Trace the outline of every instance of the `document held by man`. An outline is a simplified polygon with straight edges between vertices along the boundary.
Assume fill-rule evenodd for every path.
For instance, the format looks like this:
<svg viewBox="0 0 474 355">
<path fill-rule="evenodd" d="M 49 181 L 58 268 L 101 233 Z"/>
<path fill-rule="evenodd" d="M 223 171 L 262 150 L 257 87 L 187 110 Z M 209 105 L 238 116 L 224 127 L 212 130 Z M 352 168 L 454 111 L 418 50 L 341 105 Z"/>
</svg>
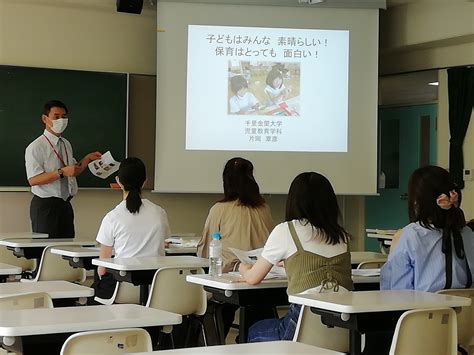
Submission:
<svg viewBox="0 0 474 355">
<path fill-rule="evenodd" d="M 115 172 L 119 169 L 120 163 L 114 160 L 109 150 L 106 153 L 102 154 L 101 158 L 93 161 L 88 164 L 89 169 L 93 175 L 105 179 Z"/>
</svg>

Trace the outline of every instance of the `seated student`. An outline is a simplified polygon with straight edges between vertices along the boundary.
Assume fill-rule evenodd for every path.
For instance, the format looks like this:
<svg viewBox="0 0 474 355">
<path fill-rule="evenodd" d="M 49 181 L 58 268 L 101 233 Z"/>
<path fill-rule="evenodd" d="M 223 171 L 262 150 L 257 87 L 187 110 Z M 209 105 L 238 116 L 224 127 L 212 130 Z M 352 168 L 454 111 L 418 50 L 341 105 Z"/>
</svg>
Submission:
<svg viewBox="0 0 474 355">
<path fill-rule="evenodd" d="M 283 82 L 283 77 L 280 71 L 276 69 L 272 69 L 268 74 L 266 80 L 266 86 L 264 90 L 267 95 L 269 99 L 269 105 L 273 105 L 278 104 L 287 99 L 289 90 L 285 86 Z"/>
<path fill-rule="evenodd" d="M 387 261 L 381 271 L 381 289 L 412 289 L 433 292 L 443 289 L 472 287 L 473 274 L 471 269 L 474 264 L 474 233 L 466 224 L 463 211 L 460 209 L 461 195 L 449 173 L 444 169 L 434 166 L 427 166 L 414 171 L 410 177 L 408 189 L 408 208 L 410 224 L 403 228 L 396 246 L 390 253 Z"/>
<path fill-rule="evenodd" d="M 228 272 L 233 270 L 238 261 L 237 257 L 230 251 L 229 247 L 247 251 L 263 247 L 273 226 L 273 222 L 270 209 L 259 191 L 259 187 L 253 176 L 253 166 L 251 162 L 245 159 L 236 157 L 229 160 L 226 164 L 223 171 L 223 177 L 224 198 L 212 206 L 207 217 L 201 239 L 198 244 L 198 255 L 207 259 L 212 233 L 217 232 L 221 233 L 223 266 L 223 272 Z M 226 335 L 234 318 L 237 306 L 229 305 L 223 308 L 224 326 L 224 332 Z"/>
<path fill-rule="evenodd" d="M 167 215 L 164 209 L 146 199 L 141 199 L 141 192 L 146 179 L 146 171 L 144 163 L 138 158 L 128 157 L 121 163 L 116 180 L 123 191 L 123 201 L 119 204 L 103 218 L 96 240 L 100 243 L 100 258 L 111 258 L 113 248 L 116 258 L 143 257 L 164 255 L 164 240 L 170 236 L 170 230 Z M 95 295 L 106 300 L 111 297 L 115 288 L 116 282 L 112 274 L 107 273 L 105 268 L 98 266 L 99 281 L 94 283 Z"/>
<path fill-rule="evenodd" d="M 353 283 L 351 277 L 351 264 L 350 253 L 348 249 L 349 234 L 338 223 L 338 218 L 340 214 L 336 196 L 330 183 L 324 176 L 314 172 L 305 172 L 297 176 L 293 181 L 289 190 L 286 206 L 286 222 L 277 225 L 270 235 L 261 256 L 255 265 L 241 264 L 239 270 L 247 283 L 254 284 L 261 282 L 273 266 L 284 260 L 286 270 L 288 278 L 288 294 L 294 294 L 305 291 L 330 290 L 336 291 L 344 289 L 353 290 Z M 268 319 L 260 321 L 251 326 L 249 330 L 248 341 L 252 342 L 293 339 L 301 306 L 296 304 L 291 304 L 287 315 L 280 319 Z"/>
<path fill-rule="evenodd" d="M 246 79 L 242 75 L 238 75 L 231 78 L 230 81 L 231 89 L 234 94 L 229 101 L 230 113 L 235 114 L 247 114 L 256 110 L 260 106 L 258 101 L 254 94 L 248 91 L 248 84 Z"/>
</svg>

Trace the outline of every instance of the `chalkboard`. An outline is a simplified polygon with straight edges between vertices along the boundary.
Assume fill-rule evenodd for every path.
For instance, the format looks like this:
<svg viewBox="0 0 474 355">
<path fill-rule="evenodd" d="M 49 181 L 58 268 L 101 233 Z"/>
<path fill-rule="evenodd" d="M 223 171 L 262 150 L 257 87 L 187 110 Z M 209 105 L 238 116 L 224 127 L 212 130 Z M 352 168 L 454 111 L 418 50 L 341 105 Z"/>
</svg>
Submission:
<svg viewBox="0 0 474 355">
<path fill-rule="evenodd" d="M 2 164 L 0 171 L 0 187 L 28 187 L 25 168 L 24 154 L 26 147 L 45 131 L 41 116 L 44 104 L 50 100 L 59 100 L 65 103 L 68 108 L 69 124 L 63 136 L 71 142 L 75 158 L 78 162 L 87 154 L 93 151 L 107 152 L 109 149 L 116 160 L 123 160 L 127 154 L 127 121 L 128 75 L 123 73 L 112 73 L 10 66 L 0 66 L 0 160 Z M 108 187 L 113 177 L 105 180 L 94 177 L 87 168 L 78 178 L 79 187 Z"/>
</svg>

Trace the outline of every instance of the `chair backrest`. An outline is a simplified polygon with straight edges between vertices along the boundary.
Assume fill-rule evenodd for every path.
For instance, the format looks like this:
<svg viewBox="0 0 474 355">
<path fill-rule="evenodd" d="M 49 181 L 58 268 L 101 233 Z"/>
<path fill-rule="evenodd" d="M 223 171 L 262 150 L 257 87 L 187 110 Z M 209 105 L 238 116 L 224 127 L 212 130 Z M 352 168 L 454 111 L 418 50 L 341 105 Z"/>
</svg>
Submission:
<svg viewBox="0 0 474 355">
<path fill-rule="evenodd" d="M 22 268 L 22 271 L 27 271 L 34 270 L 36 266 L 36 262 L 35 259 L 27 259 L 22 257 L 20 258 L 16 257 L 12 252 L 5 247 L 0 247 L 0 261 L 7 264 L 12 265 L 18 266 Z"/>
<path fill-rule="evenodd" d="M 340 352 L 348 353 L 350 349 L 349 346 L 349 330 L 347 329 L 337 327 L 329 328 L 321 322 L 321 316 L 311 312 L 309 307 L 302 306 L 299 317 L 293 341 L 315 346 Z"/>
<path fill-rule="evenodd" d="M 10 296 L 0 298 L 0 309 L 5 310 L 35 309 L 36 308 L 53 308 L 53 303 L 49 294 L 42 292 L 36 293 L 29 293 Z"/>
<path fill-rule="evenodd" d="M 391 344 L 390 355 L 416 355 L 420 354 L 441 355 L 457 355 L 457 333 L 456 314 L 454 310 L 450 308 L 439 308 L 435 309 L 421 309 L 411 310 L 403 313 L 397 323 L 394 336 Z"/>
<path fill-rule="evenodd" d="M 186 276 L 193 274 L 204 274 L 203 268 L 189 267 L 166 267 L 157 270 L 154 276 L 148 300 L 146 306 L 184 315 L 188 315 L 193 314 L 198 315 L 202 315 L 206 312 L 207 302 L 206 293 L 201 285 L 190 283 L 186 281 Z"/>
<path fill-rule="evenodd" d="M 449 295 L 465 297 L 471 299 L 471 305 L 469 306 L 461 307 L 457 313 L 458 338 L 458 342 L 462 347 L 466 349 L 470 346 L 474 345 L 474 287 L 469 289 L 451 289 L 441 290 L 437 293 Z"/>
<path fill-rule="evenodd" d="M 117 282 L 115 288 L 114 292 L 110 298 L 106 299 L 95 296 L 94 299 L 95 301 L 104 305 L 111 305 L 115 303 L 124 304 L 140 304 L 140 287 L 127 282 Z"/>
<path fill-rule="evenodd" d="M 50 249 L 59 245 L 60 244 L 46 247 L 43 251 L 40 263 L 38 267 L 37 275 L 33 281 L 47 281 L 60 280 L 83 283 L 86 278 L 86 273 L 84 268 L 75 268 L 69 265 L 68 261 L 64 259 L 59 255 L 50 253 Z"/>
<path fill-rule="evenodd" d="M 60 354 L 65 355 L 102 354 L 101 355 L 126 353 L 135 352 L 152 352 L 152 347 L 151 338 L 146 330 L 135 328 L 127 329 L 92 331 L 73 334 L 66 340 L 62 347 Z"/>
<path fill-rule="evenodd" d="M 384 265 L 387 260 L 385 259 L 373 259 L 369 260 L 360 262 L 358 266 L 357 265 L 357 269 L 379 269 Z"/>
</svg>

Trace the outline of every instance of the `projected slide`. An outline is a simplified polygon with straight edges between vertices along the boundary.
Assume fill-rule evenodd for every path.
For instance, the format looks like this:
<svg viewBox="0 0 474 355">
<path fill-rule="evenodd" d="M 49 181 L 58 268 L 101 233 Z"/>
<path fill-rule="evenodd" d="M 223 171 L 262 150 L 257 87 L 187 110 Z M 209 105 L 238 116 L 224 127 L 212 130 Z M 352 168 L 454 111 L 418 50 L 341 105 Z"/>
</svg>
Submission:
<svg viewBox="0 0 474 355">
<path fill-rule="evenodd" d="M 348 112 L 348 71 L 349 31 L 208 26 L 188 25 L 187 95 L 186 102 L 186 150 L 195 150 L 319 152 L 347 152 Z"/>
</svg>

